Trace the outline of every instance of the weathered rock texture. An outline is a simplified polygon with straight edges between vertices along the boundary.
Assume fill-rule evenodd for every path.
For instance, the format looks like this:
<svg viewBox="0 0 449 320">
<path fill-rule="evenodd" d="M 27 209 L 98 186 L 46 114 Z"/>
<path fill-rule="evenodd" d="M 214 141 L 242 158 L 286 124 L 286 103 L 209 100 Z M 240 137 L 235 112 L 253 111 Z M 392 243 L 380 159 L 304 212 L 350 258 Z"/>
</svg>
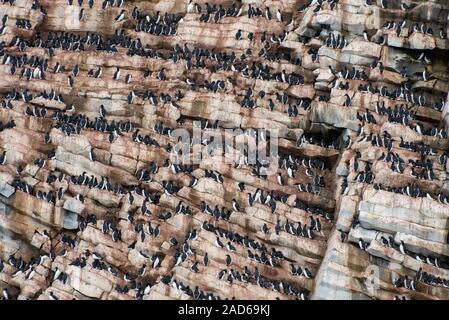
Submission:
<svg viewBox="0 0 449 320">
<path fill-rule="evenodd" d="M 449 0 L 409 1 L 405 11 L 396 0 L 383 8 L 380 0 L 366 6 L 365 0 L 324 1 L 304 7 L 305 1 L 208 1 L 216 7 L 206 20 L 207 5 L 197 0 L 203 11 L 185 13 L 189 1 L 124 1 L 89 1 L 68 3 L 64 0 L 17 0 L 0 4 L 2 20 L 0 80 L 1 104 L 0 161 L 0 283 L 2 298 L 19 299 L 227 299 L 449 299 L 449 247 L 448 243 L 449 189 L 448 139 L 449 43 L 447 39 Z M 222 153 L 203 142 L 199 149 L 211 154 L 198 164 L 176 166 L 170 155 L 177 144 L 173 129 L 200 130 L 194 122 L 201 121 L 202 133 L 233 135 L 224 129 L 264 129 L 266 139 L 258 138 L 258 148 L 263 151 L 273 144 L 268 137 L 278 134 L 278 168 L 265 176 L 242 160 L 240 165 L 223 161 Z M 228 146 L 224 158 L 239 154 L 235 147 Z M 123 9 L 126 15 L 122 21 L 115 21 Z M 165 13 L 174 15 L 170 24 Z M 231 15 L 221 17 L 222 8 Z M 117 67 L 121 75 L 113 80 Z M 271 20 L 264 13 L 269 7 Z M 280 173 L 285 183 L 277 182 Z M 251 134 L 246 138 L 255 143 Z"/>
</svg>

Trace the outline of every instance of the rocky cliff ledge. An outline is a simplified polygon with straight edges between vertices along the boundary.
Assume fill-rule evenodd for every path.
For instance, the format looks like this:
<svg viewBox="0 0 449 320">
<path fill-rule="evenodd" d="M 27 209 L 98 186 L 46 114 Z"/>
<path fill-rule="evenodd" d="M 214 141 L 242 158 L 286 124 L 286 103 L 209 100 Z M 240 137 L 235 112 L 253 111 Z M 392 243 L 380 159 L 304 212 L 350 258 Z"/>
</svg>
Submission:
<svg viewBox="0 0 449 320">
<path fill-rule="evenodd" d="M 202 1 L 44 0 L 0 0 L 0 283 L 2 299 L 449 299 L 449 180 L 448 101 L 449 81 L 448 0 L 417 1 L 363 0 Z M 277 149 L 268 160 L 250 161 L 250 144 L 262 151 Z M 179 128 L 190 134 L 198 130 L 202 135 L 179 144 Z M 185 155 L 190 161 L 178 162 L 173 156 L 182 146 L 187 147 Z M 239 138 L 247 141 L 247 148 L 239 148 L 231 142 Z M 201 162 L 192 160 L 197 153 L 204 152 Z"/>
</svg>

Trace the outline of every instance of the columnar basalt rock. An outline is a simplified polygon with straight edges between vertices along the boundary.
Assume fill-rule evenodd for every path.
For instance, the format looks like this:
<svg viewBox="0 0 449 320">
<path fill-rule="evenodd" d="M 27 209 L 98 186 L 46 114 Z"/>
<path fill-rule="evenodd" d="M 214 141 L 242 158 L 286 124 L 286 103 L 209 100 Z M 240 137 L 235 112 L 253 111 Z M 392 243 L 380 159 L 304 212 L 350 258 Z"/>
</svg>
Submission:
<svg viewBox="0 0 449 320">
<path fill-rule="evenodd" d="M 449 299 L 449 248 L 447 220 L 449 215 L 449 79 L 448 0 L 396 2 L 353 0 L 299 1 L 222 1 L 10 0 L 0 2 L 0 283 L 2 299 L 357 299 Z"/>
</svg>

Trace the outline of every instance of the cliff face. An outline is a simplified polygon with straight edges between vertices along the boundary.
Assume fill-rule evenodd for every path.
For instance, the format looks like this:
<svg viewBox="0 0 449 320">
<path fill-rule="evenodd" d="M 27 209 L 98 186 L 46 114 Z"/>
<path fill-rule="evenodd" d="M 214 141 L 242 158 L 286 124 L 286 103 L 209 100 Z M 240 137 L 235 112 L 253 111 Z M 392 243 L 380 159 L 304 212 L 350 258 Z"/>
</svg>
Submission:
<svg viewBox="0 0 449 320">
<path fill-rule="evenodd" d="M 17 0 L 0 2 L 1 34 L 0 94 L 0 282 L 3 298 L 18 299 L 277 299 L 448 299 L 449 255 L 447 220 L 449 216 L 449 143 L 447 136 L 449 125 L 448 26 L 449 0 L 395 2 L 357 0 L 317 1 L 208 1 L 107 1 Z M 268 161 L 250 162 L 250 144 L 262 152 L 277 150 Z M 189 162 L 175 162 L 174 152 L 187 146 Z M 248 149 L 242 150 L 233 141 L 248 141 Z M 183 134 L 188 134 L 187 144 L 178 143 Z M 201 162 L 192 159 L 203 151 Z"/>
</svg>

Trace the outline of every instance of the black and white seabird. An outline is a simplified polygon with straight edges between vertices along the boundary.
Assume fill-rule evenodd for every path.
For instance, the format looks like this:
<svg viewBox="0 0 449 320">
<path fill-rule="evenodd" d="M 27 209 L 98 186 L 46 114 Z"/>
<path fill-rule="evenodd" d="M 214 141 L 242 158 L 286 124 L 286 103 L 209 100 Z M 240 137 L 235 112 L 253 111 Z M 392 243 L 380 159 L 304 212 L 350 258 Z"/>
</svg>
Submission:
<svg viewBox="0 0 449 320">
<path fill-rule="evenodd" d="M 8 291 L 7 288 L 3 288 L 2 291 L 3 296 L 5 300 L 10 300 L 10 296 Z"/>
<path fill-rule="evenodd" d="M 282 175 L 280 174 L 282 173 L 278 173 L 277 177 L 277 181 L 279 185 L 283 186 L 284 184 L 284 179 Z"/>
<path fill-rule="evenodd" d="M 365 251 L 367 247 L 368 246 L 366 242 L 362 241 L 364 240 L 360 238 L 358 242 L 359 247 L 360 249 Z"/>
<path fill-rule="evenodd" d="M 194 7 L 194 5 L 192 0 L 190 0 L 187 6 L 186 11 L 187 13 L 191 13 L 193 11 Z"/>
<path fill-rule="evenodd" d="M 56 296 L 52 291 L 50 291 L 49 296 L 50 300 L 59 300 Z"/>
<path fill-rule="evenodd" d="M 402 254 L 406 254 L 404 242 L 403 243 L 402 239 L 399 247 L 399 249 Z"/>
<path fill-rule="evenodd" d="M 232 206 L 235 212 L 236 210 L 237 212 L 240 211 L 240 207 L 236 200 L 234 199 L 232 199 Z"/>
<path fill-rule="evenodd" d="M 93 162 L 94 160 L 95 162 L 95 156 L 93 152 L 93 150 L 92 148 L 89 152 L 89 160 Z"/>
<path fill-rule="evenodd" d="M 120 14 L 119 14 L 115 19 L 116 22 L 120 22 L 124 20 L 125 18 L 125 10 L 121 10 Z"/>
<path fill-rule="evenodd" d="M 224 244 L 220 241 L 221 240 L 217 237 L 214 243 L 217 247 L 222 248 L 224 247 Z"/>
<path fill-rule="evenodd" d="M 232 263 L 232 259 L 230 255 L 228 253 L 226 256 L 226 265 L 229 267 Z"/>
<path fill-rule="evenodd" d="M 6 161 L 6 151 L 2 151 L 4 152 L 0 155 L 0 165 L 5 165 Z"/>
<path fill-rule="evenodd" d="M 427 70 L 427 68 L 424 68 L 422 75 L 423 81 L 428 81 L 429 79 L 429 74 Z"/>
<path fill-rule="evenodd" d="M 113 76 L 113 80 L 119 80 L 120 76 L 120 68 L 119 70 L 118 66 L 114 72 Z"/>
<path fill-rule="evenodd" d="M 78 15 L 79 21 L 82 21 L 85 15 L 84 10 L 84 8 L 82 8 L 79 13 L 79 17 Z"/>
</svg>

